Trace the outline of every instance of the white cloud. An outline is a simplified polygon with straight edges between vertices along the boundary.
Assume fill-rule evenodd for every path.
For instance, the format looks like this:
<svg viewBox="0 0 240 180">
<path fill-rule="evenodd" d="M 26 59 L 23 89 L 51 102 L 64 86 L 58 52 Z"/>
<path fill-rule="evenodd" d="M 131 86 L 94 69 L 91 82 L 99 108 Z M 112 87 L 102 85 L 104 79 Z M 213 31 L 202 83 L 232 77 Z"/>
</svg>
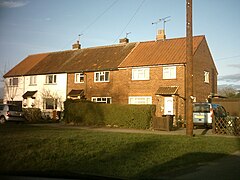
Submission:
<svg viewBox="0 0 240 180">
<path fill-rule="evenodd" d="M 19 1 L 7 0 L 3 0 L 5 1 L 0 1 L 0 7 L 7 8 L 15 8 L 22 7 L 28 4 L 30 2 L 26 1 Z"/>
<path fill-rule="evenodd" d="M 240 74 L 233 74 L 231 75 L 227 75 L 219 76 L 218 79 L 219 81 L 223 81 L 233 83 L 240 82 Z"/>
</svg>

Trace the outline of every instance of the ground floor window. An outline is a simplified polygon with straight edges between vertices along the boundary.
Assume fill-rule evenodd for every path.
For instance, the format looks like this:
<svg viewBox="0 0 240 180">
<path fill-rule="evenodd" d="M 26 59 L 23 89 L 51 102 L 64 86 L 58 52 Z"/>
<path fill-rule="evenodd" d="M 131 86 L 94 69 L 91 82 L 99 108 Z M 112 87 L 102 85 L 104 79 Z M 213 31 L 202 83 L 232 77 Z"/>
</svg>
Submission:
<svg viewBox="0 0 240 180">
<path fill-rule="evenodd" d="M 43 109 L 57 109 L 57 101 L 58 103 L 57 99 L 51 98 L 47 98 L 43 99 L 43 107 L 44 105 Z"/>
<path fill-rule="evenodd" d="M 111 104 L 112 102 L 112 98 L 110 97 L 92 97 L 92 101 L 95 102 L 100 103 L 104 103 Z"/>
<path fill-rule="evenodd" d="M 129 96 L 128 102 L 129 101 L 128 103 L 131 104 L 152 104 L 152 97 L 150 96 Z"/>
</svg>

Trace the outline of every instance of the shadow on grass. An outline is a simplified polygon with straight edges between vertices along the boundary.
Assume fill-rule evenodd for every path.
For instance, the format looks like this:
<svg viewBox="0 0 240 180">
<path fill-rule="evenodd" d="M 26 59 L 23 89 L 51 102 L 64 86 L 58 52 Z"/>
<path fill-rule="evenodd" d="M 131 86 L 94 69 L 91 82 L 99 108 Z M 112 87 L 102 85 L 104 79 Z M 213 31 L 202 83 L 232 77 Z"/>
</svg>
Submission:
<svg viewBox="0 0 240 180">
<path fill-rule="evenodd" d="M 136 139 L 135 142 L 125 143 L 124 138 L 114 139 L 114 143 L 110 144 L 117 147 L 113 150 L 108 150 L 104 144 L 108 142 L 101 143 L 101 139 L 97 140 L 94 145 L 86 144 L 79 146 L 80 141 L 75 144 L 71 144 L 73 139 L 60 139 L 59 143 L 64 143 L 68 144 L 67 148 L 72 150 L 76 146 L 79 148 L 83 148 L 88 145 L 90 146 L 91 152 L 78 153 L 74 151 L 65 151 L 68 152 L 64 155 L 60 148 L 56 150 L 56 154 L 49 152 L 49 154 L 38 159 L 30 166 L 22 168 L 25 162 L 20 160 L 19 168 L 8 171 L 4 171 L 4 165 L 0 165 L 0 174 L 6 175 L 27 176 L 41 177 L 60 178 L 87 179 L 173 179 L 191 173 L 196 172 L 210 162 L 225 157 L 235 160 L 236 156 L 229 155 L 222 153 L 211 153 L 197 152 L 185 154 L 178 153 L 179 148 L 181 148 L 183 144 L 174 147 L 171 138 L 161 138 L 149 135 L 139 140 L 140 135 L 134 135 L 132 138 Z M 33 158 L 37 155 L 35 150 L 33 154 L 29 154 L 29 159 Z M 33 130 L 33 129 L 26 129 L 15 128 L 19 131 L 26 130 Z M 231 165 L 232 170 L 240 165 L 235 163 L 235 167 Z M 167 151 L 176 151 L 176 153 L 169 154 Z M 224 162 L 220 161 L 219 168 Z M 227 174 L 233 171 L 228 169 Z M 34 131 L 39 130 L 39 128 L 34 128 Z M 44 130 L 52 130 L 54 129 L 48 128 Z M 100 135 L 100 133 L 97 133 L 93 135 Z M 179 140 L 179 136 L 174 138 Z M 157 153 L 161 149 L 161 154 Z M 114 137 L 118 138 L 116 133 Z M 37 164 L 43 163 L 41 166 Z M 201 179 L 205 179 L 203 175 Z M 89 137 L 94 139 L 94 136 Z M 189 152 L 191 148 L 189 145 Z M 108 135 L 114 135 L 109 133 Z M 166 159 L 166 154 L 168 154 Z"/>
</svg>

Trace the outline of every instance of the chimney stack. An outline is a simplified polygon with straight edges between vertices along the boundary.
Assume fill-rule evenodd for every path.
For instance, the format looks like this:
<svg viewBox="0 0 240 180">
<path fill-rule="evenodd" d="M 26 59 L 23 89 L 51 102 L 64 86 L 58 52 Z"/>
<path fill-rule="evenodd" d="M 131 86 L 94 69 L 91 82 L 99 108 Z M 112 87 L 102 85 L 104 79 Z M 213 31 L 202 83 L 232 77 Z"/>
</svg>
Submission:
<svg viewBox="0 0 240 180">
<path fill-rule="evenodd" d="M 123 39 L 119 39 L 119 43 L 124 44 L 125 44 L 129 43 L 129 39 L 127 38 L 121 38 Z"/>
<path fill-rule="evenodd" d="M 157 31 L 156 40 L 156 41 L 160 41 L 160 40 L 164 41 L 166 38 L 165 31 L 162 29 L 161 29 Z"/>
<path fill-rule="evenodd" d="M 81 49 L 81 43 L 80 45 L 79 41 L 78 41 L 72 45 L 72 49 L 75 50 Z"/>
</svg>

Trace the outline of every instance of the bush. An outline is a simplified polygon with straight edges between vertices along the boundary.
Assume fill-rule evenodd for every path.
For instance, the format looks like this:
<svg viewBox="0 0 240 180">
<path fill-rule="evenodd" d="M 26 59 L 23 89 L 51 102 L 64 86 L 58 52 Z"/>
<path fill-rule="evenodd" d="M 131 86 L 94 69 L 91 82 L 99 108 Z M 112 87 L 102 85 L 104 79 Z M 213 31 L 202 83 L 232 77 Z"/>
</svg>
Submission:
<svg viewBox="0 0 240 180">
<path fill-rule="evenodd" d="M 23 109 L 24 115 L 25 117 L 28 122 L 32 123 L 41 121 L 41 110 L 38 108 L 25 108 Z"/>
<path fill-rule="evenodd" d="M 84 125 L 97 125 L 95 126 L 103 125 L 107 125 L 117 127 L 133 128 L 142 129 L 149 129 L 151 123 L 152 115 L 155 111 L 155 106 L 149 105 L 131 105 L 109 104 L 102 104 L 85 101 L 80 101 L 66 100 L 64 107 L 65 107 L 64 118 L 65 122 L 69 123 L 72 122 L 75 124 Z"/>
</svg>

